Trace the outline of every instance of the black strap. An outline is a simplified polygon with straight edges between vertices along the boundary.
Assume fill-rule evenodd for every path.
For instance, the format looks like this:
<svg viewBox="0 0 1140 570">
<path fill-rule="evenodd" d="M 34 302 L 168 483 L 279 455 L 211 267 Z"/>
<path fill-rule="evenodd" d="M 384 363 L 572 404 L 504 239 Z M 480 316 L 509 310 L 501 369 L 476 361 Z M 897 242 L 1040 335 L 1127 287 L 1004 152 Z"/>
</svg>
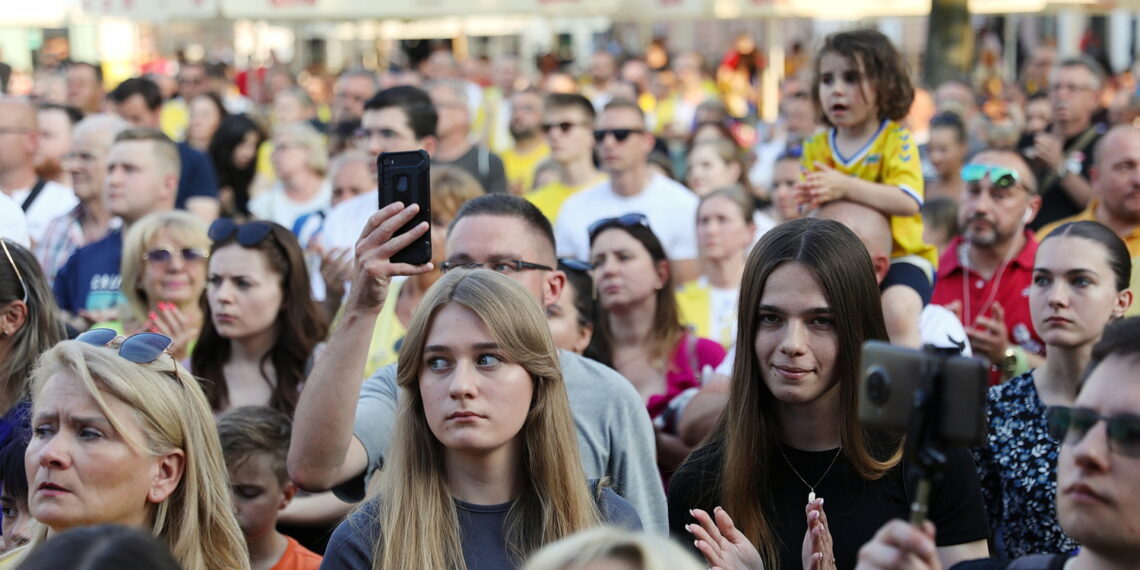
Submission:
<svg viewBox="0 0 1140 570">
<path fill-rule="evenodd" d="M 21 206 L 22 210 L 26 213 L 42 191 L 46 184 L 46 180 L 39 177 L 28 195 L 23 202 Z"/>
</svg>

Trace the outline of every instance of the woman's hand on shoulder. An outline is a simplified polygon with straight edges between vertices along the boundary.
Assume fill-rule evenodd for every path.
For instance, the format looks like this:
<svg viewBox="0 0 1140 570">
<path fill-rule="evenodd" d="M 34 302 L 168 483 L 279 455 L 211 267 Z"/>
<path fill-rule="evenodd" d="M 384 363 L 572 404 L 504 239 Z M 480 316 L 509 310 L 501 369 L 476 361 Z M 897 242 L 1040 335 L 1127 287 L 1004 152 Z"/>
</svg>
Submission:
<svg viewBox="0 0 1140 570">
<path fill-rule="evenodd" d="M 935 526 L 928 520 L 921 529 L 900 520 L 894 520 L 881 527 L 871 541 L 865 544 L 859 551 L 857 570 L 942 570 L 935 542 Z"/>
<path fill-rule="evenodd" d="M 807 522 L 807 527 L 802 548 L 802 562 L 804 570 L 834 570 L 836 567 L 833 550 L 833 542 L 823 505 L 824 501 L 821 497 L 807 504 L 805 511 Z"/>
<path fill-rule="evenodd" d="M 712 517 L 702 509 L 694 509 L 690 512 L 699 524 L 691 524 L 684 526 L 695 538 L 695 546 L 702 554 L 712 570 L 764 570 L 763 562 L 757 549 L 735 526 L 730 516 L 720 507 L 715 507 Z"/>
</svg>

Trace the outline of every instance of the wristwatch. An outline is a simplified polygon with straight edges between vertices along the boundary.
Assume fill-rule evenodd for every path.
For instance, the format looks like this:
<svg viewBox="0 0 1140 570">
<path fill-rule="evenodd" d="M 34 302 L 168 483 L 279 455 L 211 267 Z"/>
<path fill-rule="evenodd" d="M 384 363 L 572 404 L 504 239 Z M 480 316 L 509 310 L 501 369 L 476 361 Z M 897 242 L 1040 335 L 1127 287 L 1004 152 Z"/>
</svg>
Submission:
<svg viewBox="0 0 1140 570">
<path fill-rule="evenodd" d="M 1004 378 L 1010 378 L 1017 369 L 1018 365 L 1019 348 L 1010 344 L 1007 345 L 998 361 L 994 363 L 1001 373 Z"/>
<path fill-rule="evenodd" d="M 1061 165 L 1056 169 L 1056 174 L 1059 179 L 1063 179 L 1069 172 L 1067 163 L 1064 160 Z"/>
</svg>

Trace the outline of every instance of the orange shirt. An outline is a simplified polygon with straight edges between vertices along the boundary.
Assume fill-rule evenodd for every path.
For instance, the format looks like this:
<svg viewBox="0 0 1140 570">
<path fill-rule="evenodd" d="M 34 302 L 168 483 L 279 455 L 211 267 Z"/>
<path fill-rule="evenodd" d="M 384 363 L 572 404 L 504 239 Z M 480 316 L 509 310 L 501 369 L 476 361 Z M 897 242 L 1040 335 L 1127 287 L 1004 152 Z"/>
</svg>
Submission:
<svg viewBox="0 0 1140 570">
<path fill-rule="evenodd" d="M 292 537 L 286 536 L 288 543 L 286 550 L 278 561 L 270 570 L 319 570 L 322 560 L 321 556 L 307 549 L 301 545 Z"/>
</svg>

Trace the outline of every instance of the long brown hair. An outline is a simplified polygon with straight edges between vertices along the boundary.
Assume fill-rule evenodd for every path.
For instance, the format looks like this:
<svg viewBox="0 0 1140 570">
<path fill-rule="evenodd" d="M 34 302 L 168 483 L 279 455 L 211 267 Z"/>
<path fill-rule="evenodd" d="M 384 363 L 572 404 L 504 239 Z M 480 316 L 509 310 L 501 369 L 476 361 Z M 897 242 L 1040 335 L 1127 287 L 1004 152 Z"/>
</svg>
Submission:
<svg viewBox="0 0 1140 570">
<path fill-rule="evenodd" d="M 732 515 L 737 526 L 760 549 L 766 568 L 779 568 L 776 533 L 772 526 L 777 514 L 772 511 L 770 465 L 777 456 L 782 436 L 775 397 L 760 376 L 760 367 L 754 348 L 754 339 L 759 322 L 759 308 L 768 277 L 781 265 L 792 262 L 804 264 L 817 278 L 835 315 L 839 347 L 835 366 L 840 393 L 840 442 L 846 458 L 864 479 L 877 480 L 901 460 L 901 448 L 896 448 L 889 458 L 879 459 L 870 447 L 869 432 L 858 422 L 858 381 L 863 341 L 887 339 L 878 288 L 869 255 L 857 236 L 842 224 L 829 220 L 805 218 L 784 223 L 766 233 L 754 247 L 747 260 L 740 293 L 735 363 L 728 403 L 706 445 L 723 447 L 723 459 L 718 474 L 721 505 Z"/>
<path fill-rule="evenodd" d="M 820 68 L 822 57 L 830 53 L 851 59 L 853 65 L 862 65 L 862 70 L 876 91 L 876 102 L 880 120 L 900 121 L 906 117 L 914 100 L 914 89 L 907 66 L 900 53 L 886 36 L 877 30 L 866 28 L 835 33 L 826 38 L 823 46 L 818 50 L 815 61 L 811 95 L 818 116 L 827 126 L 832 126 L 823 109 L 819 96 Z"/>
<path fill-rule="evenodd" d="M 252 222 L 268 224 L 271 228 L 266 238 L 251 246 L 240 245 L 236 240 L 236 233 L 211 245 L 210 256 L 223 247 L 234 245 L 261 252 L 266 258 L 271 271 L 281 276 L 282 301 L 275 324 L 277 335 L 276 341 L 270 350 L 262 357 L 260 365 L 262 379 L 273 387 L 273 393 L 267 405 L 283 412 L 291 417 L 299 398 L 299 387 L 304 380 L 309 361 L 317 344 L 325 339 L 328 329 L 328 325 L 312 297 L 309 277 L 301 247 L 293 233 L 281 226 L 271 222 Z M 219 334 L 213 323 L 211 309 L 205 295 L 202 300 L 203 327 L 191 357 L 191 369 L 203 382 L 203 389 L 215 411 L 223 410 L 229 407 L 229 395 L 223 368 L 232 355 L 231 341 Z M 270 362 L 273 366 L 276 378 L 269 378 L 265 372 L 265 365 Z"/>
<path fill-rule="evenodd" d="M 667 365 L 666 360 L 685 332 L 678 309 L 672 272 L 668 270 L 663 286 L 657 292 L 653 326 L 651 330 L 652 340 L 651 362 L 657 363 L 664 369 Z M 591 249 L 597 237 L 606 231 L 613 229 L 624 231 L 643 246 L 648 252 L 655 267 L 669 261 L 664 248 L 654 232 L 646 225 L 626 225 L 615 219 L 598 226 L 591 234 L 590 241 Z M 591 357 L 612 366 L 613 351 L 612 346 L 614 342 L 609 323 L 610 313 L 599 303 L 599 317 L 597 321 L 597 331 L 591 341 L 588 353 Z"/>
<path fill-rule="evenodd" d="M 57 305 L 42 269 L 31 251 L 8 239 L 1 238 L 11 258 L 11 264 L 6 254 L 0 250 L 0 305 L 18 302 L 25 303 L 26 315 L 23 326 L 12 332 L 7 356 L 0 364 L 0 401 L 10 406 L 27 396 L 28 382 L 37 358 L 65 336 Z M 0 408 L 0 414 L 6 413 L 8 409 Z"/>
<path fill-rule="evenodd" d="M 392 448 L 379 482 L 381 535 L 374 545 L 372 568 L 378 570 L 434 568 L 465 569 L 456 509 L 448 487 L 442 446 L 428 426 L 418 380 L 424 364 L 422 355 L 435 315 L 443 307 L 454 302 L 472 311 L 485 323 L 505 352 L 508 360 L 524 367 L 534 380 L 534 393 L 528 414 L 520 434 L 523 440 L 521 464 L 522 492 L 508 512 L 505 532 L 508 549 L 519 563 L 543 545 L 599 523 L 601 517 L 582 470 L 573 421 L 556 351 L 544 313 L 532 295 L 511 278 L 483 269 L 449 271 L 428 291 L 409 326 L 399 357 L 397 379 L 402 391 Z"/>
</svg>

